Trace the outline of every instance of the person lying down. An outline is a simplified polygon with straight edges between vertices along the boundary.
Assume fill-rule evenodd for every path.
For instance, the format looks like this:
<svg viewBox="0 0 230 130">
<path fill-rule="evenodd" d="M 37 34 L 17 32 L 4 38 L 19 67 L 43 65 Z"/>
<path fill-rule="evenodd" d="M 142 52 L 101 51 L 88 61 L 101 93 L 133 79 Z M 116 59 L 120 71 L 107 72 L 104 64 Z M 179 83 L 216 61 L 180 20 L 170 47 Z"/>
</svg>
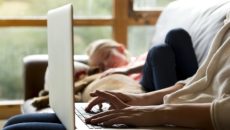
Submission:
<svg viewBox="0 0 230 130">
<path fill-rule="evenodd" d="M 74 63 L 75 73 L 74 71 L 75 87 L 75 101 L 80 101 L 87 102 L 91 96 L 85 96 L 88 91 L 96 91 L 93 89 L 108 90 L 113 90 L 111 89 L 117 90 L 119 87 L 110 84 L 116 82 L 114 81 L 120 80 L 119 83 L 122 84 L 122 82 L 132 83 L 131 87 L 132 86 L 136 86 L 137 90 L 133 89 L 134 87 L 130 90 L 128 88 L 130 87 L 122 88 L 126 90 L 119 90 L 122 91 L 126 91 L 134 93 L 140 93 L 144 92 L 138 83 L 141 78 L 141 70 L 145 62 L 146 57 L 146 53 L 138 57 L 134 57 L 130 58 L 130 55 L 123 45 L 114 41 L 110 39 L 101 39 L 95 41 L 91 43 L 87 49 L 87 53 L 89 57 L 88 65 L 75 61 Z M 45 89 L 40 92 L 40 96 L 35 98 L 32 104 L 34 106 L 39 110 L 43 108 L 48 107 L 48 93 L 46 83 L 45 85 Z M 115 73 L 117 74 L 128 75 L 128 77 L 120 76 L 117 75 L 115 80 L 115 76 L 110 77 L 100 81 L 101 82 L 97 81 L 102 78 Z M 86 90 L 85 88 L 95 80 L 98 79 L 94 84 L 90 86 Z M 45 75 L 45 80 L 47 80 L 47 71 Z M 105 87 L 104 83 L 109 85 Z M 135 80 L 133 84 L 133 80 Z M 100 87 L 96 87 L 100 85 Z"/>
</svg>

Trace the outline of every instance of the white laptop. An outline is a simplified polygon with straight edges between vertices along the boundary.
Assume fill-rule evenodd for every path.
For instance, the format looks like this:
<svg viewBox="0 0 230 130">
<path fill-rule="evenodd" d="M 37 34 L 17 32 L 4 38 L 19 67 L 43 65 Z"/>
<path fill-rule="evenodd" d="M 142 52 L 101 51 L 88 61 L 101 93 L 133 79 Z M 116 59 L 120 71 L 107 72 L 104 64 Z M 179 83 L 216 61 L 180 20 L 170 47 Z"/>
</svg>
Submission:
<svg viewBox="0 0 230 130">
<path fill-rule="evenodd" d="M 125 130 L 132 129 L 141 129 L 164 130 L 168 129 L 173 130 L 183 130 L 178 128 L 162 128 L 158 127 L 152 128 L 120 128 L 116 127 L 112 128 L 104 128 L 97 126 L 88 125 L 84 123 L 84 114 L 80 114 L 81 111 L 84 112 L 84 108 L 88 103 L 74 103 L 74 93 L 73 88 L 74 84 L 73 73 L 74 72 L 73 67 L 73 12 L 73 8 L 71 4 L 69 4 L 62 7 L 48 11 L 48 23 L 47 21 L 48 31 L 48 68 L 49 66 L 48 80 L 47 82 L 49 91 L 50 101 L 50 105 L 62 123 L 63 123 L 67 130 L 84 129 L 82 130 L 93 129 L 127 129 Z M 80 110 L 76 110 L 76 107 L 82 109 Z"/>
</svg>

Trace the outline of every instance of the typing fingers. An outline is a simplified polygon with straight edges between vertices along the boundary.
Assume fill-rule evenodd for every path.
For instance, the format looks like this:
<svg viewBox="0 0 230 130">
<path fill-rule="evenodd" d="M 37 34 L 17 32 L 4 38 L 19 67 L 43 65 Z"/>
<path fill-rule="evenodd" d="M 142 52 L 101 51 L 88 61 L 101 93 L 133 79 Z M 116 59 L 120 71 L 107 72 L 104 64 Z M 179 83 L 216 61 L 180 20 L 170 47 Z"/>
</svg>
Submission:
<svg viewBox="0 0 230 130">
<path fill-rule="evenodd" d="M 106 112 L 100 113 L 90 118 L 86 119 L 86 123 L 88 123 L 96 125 L 100 124 L 106 126 L 111 126 L 115 124 L 121 124 L 134 125 L 136 125 L 132 123 L 133 121 L 129 115 L 129 114 L 126 113 L 122 111 L 118 110 L 110 110 L 112 111 L 108 111 Z"/>
<path fill-rule="evenodd" d="M 100 98 L 96 98 L 90 101 L 88 105 L 85 109 L 86 112 L 90 112 L 92 108 L 96 105 L 99 105 L 99 109 L 103 108 L 102 107 L 102 103 L 106 101 L 104 99 L 99 97 Z"/>
<path fill-rule="evenodd" d="M 126 104 L 120 99 L 115 95 L 113 93 L 98 91 L 99 90 L 95 91 L 97 92 L 91 93 L 91 96 L 96 97 L 96 98 L 89 102 L 88 106 L 85 109 L 85 111 L 90 112 L 90 111 L 95 105 L 99 105 L 99 107 L 101 107 L 103 106 L 99 104 L 102 104 L 104 102 L 108 102 L 111 106 L 111 108 L 116 109 L 121 109 L 129 106 Z"/>
<path fill-rule="evenodd" d="M 96 91 L 96 92 L 98 96 L 103 98 L 106 99 L 107 102 L 110 103 L 111 106 L 116 109 L 122 109 L 126 107 L 128 107 L 128 105 L 126 104 L 120 99 L 115 95 L 114 95 L 111 93 L 99 91 Z"/>
</svg>

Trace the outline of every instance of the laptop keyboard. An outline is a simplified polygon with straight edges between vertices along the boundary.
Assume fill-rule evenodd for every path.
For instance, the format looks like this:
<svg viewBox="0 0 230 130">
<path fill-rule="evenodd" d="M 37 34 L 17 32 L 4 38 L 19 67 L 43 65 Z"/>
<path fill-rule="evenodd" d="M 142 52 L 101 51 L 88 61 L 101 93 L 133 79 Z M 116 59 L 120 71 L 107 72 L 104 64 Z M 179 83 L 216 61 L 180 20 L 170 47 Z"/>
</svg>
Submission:
<svg viewBox="0 0 230 130">
<path fill-rule="evenodd" d="M 80 105 L 76 105 L 75 108 L 75 113 L 85 124 L 85 119 L 90 117 L 96 114 L 97 113 L 101 112 L 106 111 L 108 110 L 109 106 L 108 104 L 103 104 L 102 110 L 101 108 L 100 110 L 98 106 L 93 107 L 90 113 L 85 112 L 85 108 L 84 107 Z M 99 124 L 100 125 L 96 125 L 86 124 L 89 129 L 104 129 L 105 127 Z M 109 128 L 130 128 L 126 125 L 122 124 L 115 124 L 111 127 Z"/>
<path fill-rule="evenodd" d="M 89 113 L 85 112 L 85 110 L 83 106 L 75 106 L 75 113 L 85 124 L 85 119 L 90 117 L 96 114 L 97 113 L 108 110 L 108 108 L 104 107 L 100 110 L 100 109 L 97 108 L 99 107 L 93 107 L 91 111 L 91 113 Z M 93 129 L 102 129 L 103 127 L 99 125 L 96 125 L 86 124 L 88 128 Z"/>
</svg>

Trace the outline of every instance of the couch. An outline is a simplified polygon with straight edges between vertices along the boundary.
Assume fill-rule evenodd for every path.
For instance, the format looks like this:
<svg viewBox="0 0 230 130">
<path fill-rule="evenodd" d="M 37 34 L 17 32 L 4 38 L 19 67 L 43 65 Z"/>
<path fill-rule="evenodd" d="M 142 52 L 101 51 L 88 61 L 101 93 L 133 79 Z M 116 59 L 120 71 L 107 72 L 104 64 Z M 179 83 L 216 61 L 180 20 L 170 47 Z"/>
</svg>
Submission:
<svg viewBox="0 0 230 130">
<path fill-rule="evenodd" d="M 208 52 L 210 46 L 212 42 L 214 36 L 224 23 L 224 18 L 225 20 L 226 15 L 230 10 L 230 0 L 177 0 L 170 3 L 163 11 L 160 16 L 156 25 L 156 29 L 151 45 L 152 46 L 156 45 L 163 42 L 165 36 L 168 31 L 174 28 L 182 28 L 188 31 L 192 38 L 193 44 L 198 61 L 199 65 L 203 62 Z M 29 100 L 34 97 L 38 96 L 39 91 L 43 89 L 44 85 L 44 76 L 47 65 L 47 61 L 48 59 L 47 55 L 30 55 L 23 58 L 24 70 L 24 83 L 25 95 L 24 100 L 26 101 L 22 106 L 22 111 L 25 113 L 35 112 L 35 110 L 30 108 L 31 106 Z M 79 55 L 75 57 L 75 61 L 76 60 L 87 64 L 88 57 L 84 55 Z"/>
</svg>

